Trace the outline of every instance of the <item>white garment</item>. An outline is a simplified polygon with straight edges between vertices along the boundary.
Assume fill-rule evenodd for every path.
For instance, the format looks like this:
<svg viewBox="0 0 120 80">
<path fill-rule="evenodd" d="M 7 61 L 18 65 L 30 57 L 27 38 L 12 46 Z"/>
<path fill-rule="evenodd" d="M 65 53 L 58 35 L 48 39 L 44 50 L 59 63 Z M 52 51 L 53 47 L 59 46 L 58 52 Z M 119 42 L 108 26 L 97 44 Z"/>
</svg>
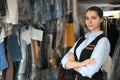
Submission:
<svg viewBox="0 0 120 80">
<path fill-rule="evenodd" d="M 7 4 L 6 17 L 6 23 L 8 23 L 17 24 L 18 22 L 18 7 L 17 0 L 7 0 Z"/>
<path fill-rule="evenodd" d="M 5 36 L 5 31 L 3 27 L 2 28 L 0 35 L 0 42 L 1 44 L 4 40 Z"/>
<path fill-rule="evenodd" d="M 31 43 L 31 37 L 30 32 L 32 31 L 29 30 L 25 30 L 27 31 L 22 32 L 22 40 L 26 41 L 27 45 Z"/>
<path fill-rule="evenodd" d="M 101 69 L 102 70 L 104 70 L 107 74 L 107 80 L 110 80 L 113 70 L 113 66 L 111 57 L 109 55 L 106 60 Z"/>
<path fill-rule="evenodd" d="M 2 77 L 2 71 L 0 71 L 0 80 Z"/>
</svg>

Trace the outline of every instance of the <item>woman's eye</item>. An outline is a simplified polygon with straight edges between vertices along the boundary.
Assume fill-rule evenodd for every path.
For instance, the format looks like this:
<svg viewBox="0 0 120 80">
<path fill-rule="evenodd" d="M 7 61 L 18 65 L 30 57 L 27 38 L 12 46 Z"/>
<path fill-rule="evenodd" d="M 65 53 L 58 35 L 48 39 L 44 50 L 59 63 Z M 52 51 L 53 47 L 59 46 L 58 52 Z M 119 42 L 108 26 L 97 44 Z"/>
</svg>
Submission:
<svg viewBox="0 0 120 80">
<path fill-rule="evenodd" d="M 92 17 L 91 19 L 96 19 L 96 17 Z"/>
<path fill-rule="evenodd" d="M 90 18 L 86 17 L 85 20 L 90 20 L 88 19 L 92 20 L 96 19 L 96 17 L 92 17 Z"/>
<path fill-rule="evenodd" d="M 85 20 L 89 20 L 90 19 L 86 17 Z"/>
</svg>

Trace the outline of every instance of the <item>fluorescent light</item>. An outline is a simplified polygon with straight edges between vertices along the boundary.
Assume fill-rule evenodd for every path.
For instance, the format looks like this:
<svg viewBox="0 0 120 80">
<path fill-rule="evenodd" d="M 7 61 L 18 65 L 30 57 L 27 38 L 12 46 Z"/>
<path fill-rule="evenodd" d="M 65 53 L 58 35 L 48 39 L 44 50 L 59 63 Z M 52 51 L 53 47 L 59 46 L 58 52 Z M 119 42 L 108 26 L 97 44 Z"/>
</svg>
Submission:
<svg viewBox="0 0 120 80">
<path fill-rule="evenodd" d="M 111 18 L 120 18 L 120 11 L 116 10 L 118 11 L 106 11 L 102 12 L 105 14 L 103 15 Z"/>
</svg>

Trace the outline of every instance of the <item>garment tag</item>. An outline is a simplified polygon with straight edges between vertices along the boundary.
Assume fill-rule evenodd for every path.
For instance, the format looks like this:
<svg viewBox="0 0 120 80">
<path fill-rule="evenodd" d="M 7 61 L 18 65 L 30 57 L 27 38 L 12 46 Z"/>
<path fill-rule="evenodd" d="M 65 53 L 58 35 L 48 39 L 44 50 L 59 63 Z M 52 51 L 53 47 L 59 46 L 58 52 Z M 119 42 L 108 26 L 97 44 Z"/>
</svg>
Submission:
<svg viewBox="0 0 120 80">
<path fill-rule="evenodd" d="M 35 40 L 42 41 L 43 39 L 43 31 L 41 30 L 37 30 L 39 29 L 32 28 L 32 31 L 31 38 Z"/>
</svg>

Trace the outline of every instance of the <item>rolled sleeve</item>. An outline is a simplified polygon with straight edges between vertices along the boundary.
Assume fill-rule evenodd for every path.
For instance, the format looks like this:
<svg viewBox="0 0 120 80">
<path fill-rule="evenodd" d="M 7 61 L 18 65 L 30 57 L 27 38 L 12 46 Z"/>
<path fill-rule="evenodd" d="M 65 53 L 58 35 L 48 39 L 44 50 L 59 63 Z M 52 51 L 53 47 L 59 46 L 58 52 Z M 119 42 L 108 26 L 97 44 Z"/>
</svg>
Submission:
<svg viewBox="0 0 120 80">
<path fill-rule="evenodd" d="M 63 68 L 66 69 L 67 69 L 66 66 L 67 61 L 69 60 L 66 54 L 61 61 L 62 65 Z"/>
<path fill-rule="evenodd" d="M 68 69 L 66 67 L 66 63 L 67 63 L 69 59 L 67 55 L 69 54 L 68 53 L 72 52 L 73 54 L 74 50 L 74 45 L 68 52 L 66 55 L 65 53 L 65 55 L 62 59 L 61 61 L 62 65 L 63 68 L 66 69 Z"/>
<path fill-rule="evenodd" d="M 90 78 L 97 72 L 98 72 L 101 67 L 104 63 L 108 56 L 110 52 L 110 45 L 109 40 L 105 37 L 101 39 L 100 39 L 97 44 L 92 53 L 91 58 L 95 58 L 96 62 L 94 64 L 87 66 L 81 67 L 80 69 L 80 73 L 84 76 L 90 77 Z"/>
<path fill-rule="evenodd" d="M 67 69 L 66 66 L 66 64 L 68 61 L 69 60 L 67 55 L 69 52 L 70 54 L 70 52 L 74 54 L 74 46 L 75 48 L 77 41 L 73 46 L 68 52 L 67 54 L 65 54 L 66 55 L 62 58 L 61 63 L 63 68 L 66 69 Z"/>
</svg>

